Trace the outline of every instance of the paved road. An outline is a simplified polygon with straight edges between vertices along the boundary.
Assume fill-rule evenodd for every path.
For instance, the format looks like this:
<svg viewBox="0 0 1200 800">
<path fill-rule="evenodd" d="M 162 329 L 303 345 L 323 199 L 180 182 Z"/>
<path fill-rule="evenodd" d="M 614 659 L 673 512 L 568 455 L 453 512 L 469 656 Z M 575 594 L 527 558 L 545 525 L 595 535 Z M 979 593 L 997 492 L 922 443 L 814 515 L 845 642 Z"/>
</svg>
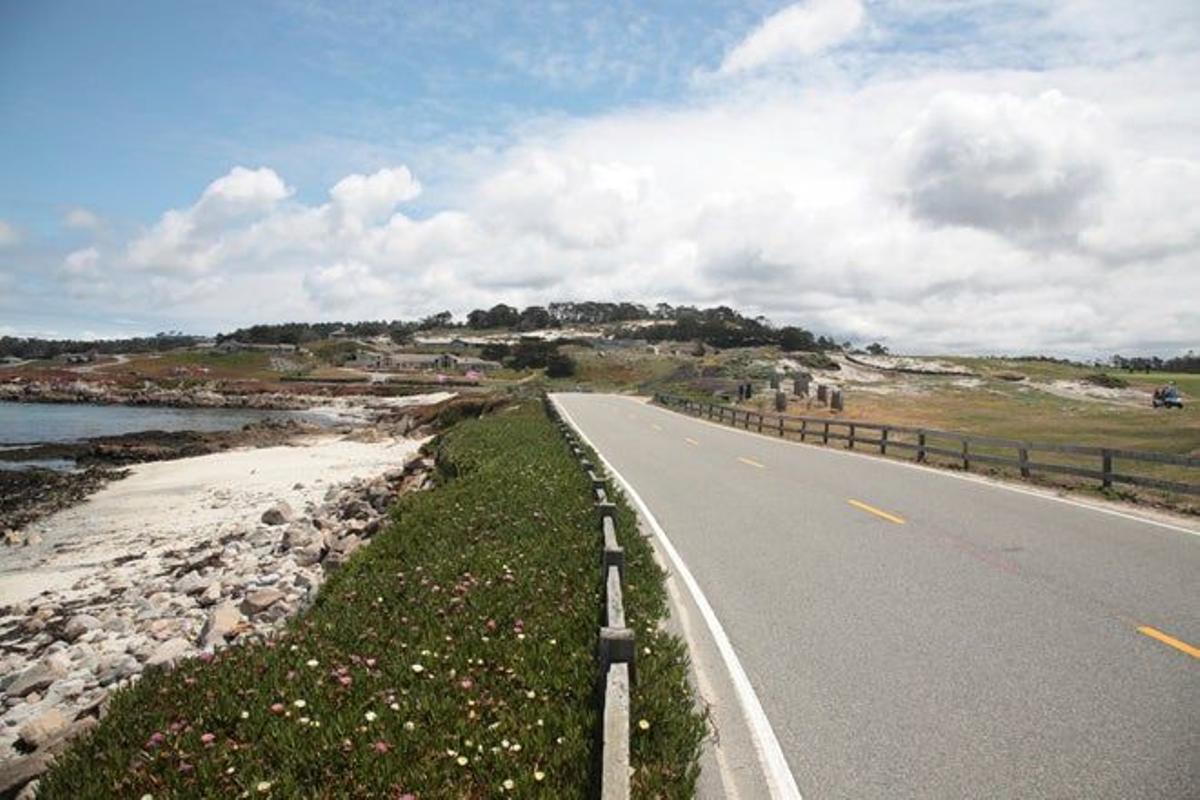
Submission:
<svg viewBox="0 0 1200 800">
<path fill-rule="evenodd" d="M 565 393 L 556 399 L 607 461 L 630 483 L 660 523 L 711 604 L 754 687 L 802 794 L 807 798 L 1200 798 L 1200 652 L 1187 645 L 1200 645 L 1200 535 L 899 463 L 731 430 L 622 397 Z"/>
</svg>

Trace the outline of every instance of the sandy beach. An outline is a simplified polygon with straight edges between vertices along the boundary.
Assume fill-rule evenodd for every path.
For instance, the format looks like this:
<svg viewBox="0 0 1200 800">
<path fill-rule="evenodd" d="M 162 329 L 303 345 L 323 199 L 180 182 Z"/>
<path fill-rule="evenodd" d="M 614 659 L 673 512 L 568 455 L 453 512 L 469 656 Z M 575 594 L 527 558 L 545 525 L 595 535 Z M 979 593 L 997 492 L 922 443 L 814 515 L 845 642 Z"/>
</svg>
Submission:
<svg viewBox="0 0 1200 800">
<path fill-rule="evenodd" d="M 376 475 L 401 466 L 420 448 L 421 441 L 401 438 L 368 443 L 337 435 L 315 435 L 288 446 L 247 449 L 133 466 L 129 477 L 106 486 L 84 502 L 31 525 L 26 531 L 42 538 L 38 545 L 8 551 L 0 575 L 0 606 L 28 600 L 49 589 L 65 590 L 79 583 L 79 594 L 89 594 L 101 573 L 111 574 L 113 561 L 135 553 L 144 553 L 147 567 L 164 552 L 187 549 L 199 543 L 219 541 L 223 535 L 251 530 L 268 507 L 282 499 L 299 511 L 320 503 L 329 486 Z"/>
</svg>

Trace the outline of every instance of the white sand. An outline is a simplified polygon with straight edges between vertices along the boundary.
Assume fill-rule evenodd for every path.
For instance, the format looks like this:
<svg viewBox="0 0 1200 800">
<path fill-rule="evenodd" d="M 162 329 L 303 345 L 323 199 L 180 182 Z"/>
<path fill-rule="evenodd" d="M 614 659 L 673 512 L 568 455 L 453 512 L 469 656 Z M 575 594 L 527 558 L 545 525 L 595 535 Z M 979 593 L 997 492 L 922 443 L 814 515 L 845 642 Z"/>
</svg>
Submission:
<svg viewBox="0 0 1200 800">
<path fill-rule="evenodd" d="M 26 530 L 42 535 L 42 544 L 7 552 L 0 575 L 0 605 L 29 599 L 46 590 L 66 587 L 103 572 L 113 559 L 144 552 L 148 560 L 156 560 L 163 552 L 217 539 L 230 532 L 254 530 L 264 510 L 279 500 L 286 500 L 298 514 L 321 501 L 328 487 L 355 479 L 371 477 L 401 466 L 416 453 L 423 441 L 402 438 L 364 443 L 326 434 L 303 438 L 297 445 L 238 450 L 134 466 L 127 478 L 111 483 L 84 502 L 31 525 Z"/>
</svg>

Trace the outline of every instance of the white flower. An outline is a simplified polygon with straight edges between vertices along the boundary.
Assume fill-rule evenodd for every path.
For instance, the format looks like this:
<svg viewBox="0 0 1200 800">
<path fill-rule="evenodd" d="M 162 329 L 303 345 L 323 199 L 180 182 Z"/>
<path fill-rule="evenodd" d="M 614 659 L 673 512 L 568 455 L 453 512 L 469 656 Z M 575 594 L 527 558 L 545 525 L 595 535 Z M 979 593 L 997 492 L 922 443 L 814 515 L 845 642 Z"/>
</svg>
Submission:
<svg viewBox="0 0 1200 800">
<path fill-rule="evenodd" d="M 293 705 L 297 708 L 304 708 L 306 705 L 306 701 L 302 699 L 298 699 L 293 702 Z"/>
<path fill-rule="evenodd" d="M 461 766 L 466 766 L 470 760 L 465 756 L 459 756 L 457 759 L 457 763 Z"/>
<path fill-rule="evenodd" d="M 241 719 L 248 719 L 250 715 L 250 714 L 247 710 L 243 710 L 240 715 Z"/>
<path fill-rule="evenodd" d="M 544 780 L 545 776 L 544 772 L 540 770 L 535 770 L 533 774 L 534 779 L 539 782 Z"/>
<path fill-rule="evenodd" d="M 310 722 L 310 718 L 306 716 L 298 718 L 298 722 L 301 724 L 306 725 Z"/>
<path fill-rule="evenodd" d="M 512 791 L 515 787 L 515 782 L 511 779 L 506 779 L 502 785 L 505 791 Z"/>
<path fill-rule="evenodd" d="M 395 711 L 399 711 L 400 710 L 400 706 L 398 703 L 394 702 L 390 704 L 390 706 L 391 710 Z"/>
<path fill-rule="evenodd" d="M 403 726 L 406 731 L 413 731 L 416 726 L 412 721 L 406 721 Z"/>
<path fill-rule="evenodd" d="M 640 719 L 638 723 L 638 727 L 643 731 L 647 730 L 651 727 L 650 722 L 644 719 Z"/>
<path fill-rule="evenodd" d="M 256 785 L 256 790 L 260 793 L 264 793 L 268 792 L 271 788 L 272 784 L 268 781 L 261 781 Z"/>
<path fill-rule="evenodd" d="M 316 659 L 309 659 L 306 663 L 307 667 L 314 668 L 319 666 L 319 661 Z"/>
<path fill-rule="evenodd" d="M 412 671 L 419 674 L 423 672 L 425 668 L 419 663 L 414 663 L 411 667 Z"/>
<path fill-rule="evenodd" d="M 522 748 L 519 743 L 515 743 L 511 746 L 510 751 L 515 753 L 520 752 Z"/>
<path fill-rule="evenodd" d="M 367 722 L 374 722 L 377 718 L 376 712 L 372 711 L 367 711 L 364 716 Z"/>
</svg>

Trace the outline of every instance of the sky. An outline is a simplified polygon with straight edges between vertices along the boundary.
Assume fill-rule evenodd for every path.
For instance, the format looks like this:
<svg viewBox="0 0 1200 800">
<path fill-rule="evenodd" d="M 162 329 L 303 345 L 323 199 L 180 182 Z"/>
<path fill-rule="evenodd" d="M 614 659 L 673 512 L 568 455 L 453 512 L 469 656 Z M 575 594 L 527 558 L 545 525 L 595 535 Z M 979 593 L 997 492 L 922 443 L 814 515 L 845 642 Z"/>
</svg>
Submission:
<svg viewBox="0 0 1200 800">
<path fill-rule="evenodd" d="M 440 311 L 588 299 L 732 307 L 856 343 L 879 341 L 902 353 L 1048 353 L 1086 358 L 1141 353 L 1172 355 L 1200 345 L 1200 5 L 1191 0 L 970 3 L 966 0 L 719 0 L 402 3 L 377 0 L 248 0 L 195 3 L 0 0 L 0 335 L 106 338 L 176 330 L 209 334 L 256 322 L 415 318 Z"/>
</svg>

